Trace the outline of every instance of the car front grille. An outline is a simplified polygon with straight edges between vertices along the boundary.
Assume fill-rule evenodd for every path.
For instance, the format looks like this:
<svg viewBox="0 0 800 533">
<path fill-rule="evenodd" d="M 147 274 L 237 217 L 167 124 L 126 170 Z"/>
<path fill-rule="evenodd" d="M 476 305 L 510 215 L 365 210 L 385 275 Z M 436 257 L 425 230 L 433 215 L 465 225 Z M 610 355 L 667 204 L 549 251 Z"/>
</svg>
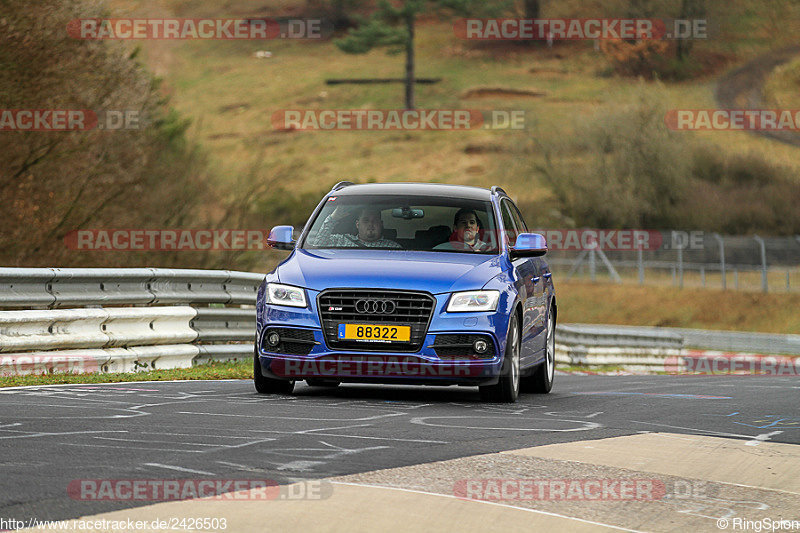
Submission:
<svg viewBox="0 0 800 533">
<path fill-rule="evenodd" d="M 322 292 L 318 298 L 319 313 L 327 345 L 333 349 L 352 349 L 370 351 L 418 351 L 424 340 L 432 315 L 436 300 L 432 295 L 422 292 L 376 289 L 334 289 Z M 347 340 L 338 340 L 338 328 L 340 324 L 376 324 L 392 326 L 411 326 L 410 342 L 393 342 L 389 343 Z"/>
</svg>

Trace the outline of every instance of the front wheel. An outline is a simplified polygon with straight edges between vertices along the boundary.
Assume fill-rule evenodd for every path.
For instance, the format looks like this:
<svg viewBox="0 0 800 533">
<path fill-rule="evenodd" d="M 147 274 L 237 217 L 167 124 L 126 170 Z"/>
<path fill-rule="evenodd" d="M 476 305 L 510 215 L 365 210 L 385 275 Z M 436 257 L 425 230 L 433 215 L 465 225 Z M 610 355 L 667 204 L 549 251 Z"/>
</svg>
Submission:
<svg viewBox="0 0 800 533">
<path fill-rule="evenodd" d="M 517 399 L 520 387 L 520 341 L 518 321 L 515 313 L 510 319 L 505 352 L 498 384 L 479 387 L 481 398 L 485 401 L 496 403 L 514 403 Z"/>
<path fill-rule="evenodd" d="M 522 379 L 522 391 L 545 394 L 550 392 L 553 386 L 555 367 L 555 319 L 552 307 L 548 314 L 545 348 L 545 361 L 529 376 Z"/>
<path fill-rule="evenodd" d="M 261 394 L 291 394 L 294 388 L 295 382 L 293 381 L 268 378 L 263 375 L 257 351 L 254 354 L 254 383 L 256 391 Z"/>
</svg>

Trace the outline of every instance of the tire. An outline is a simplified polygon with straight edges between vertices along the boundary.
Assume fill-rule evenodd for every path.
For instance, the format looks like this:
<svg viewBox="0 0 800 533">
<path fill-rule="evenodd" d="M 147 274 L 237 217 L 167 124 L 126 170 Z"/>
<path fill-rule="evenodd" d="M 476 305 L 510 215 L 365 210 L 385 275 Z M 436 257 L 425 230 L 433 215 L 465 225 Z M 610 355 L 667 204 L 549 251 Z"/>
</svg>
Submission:
<svg viewBox="0 0 800 533">
<path fill-rule="evenodd" d="M 334 388 L 339 386 L 340 382 L 335 380 L 320 378 L 314 378 L 310 379 L 305 379 L 307 385 L 313 387 L 325 387 Z"/>
<path fill-rule="evenodd" d="M 517 316 L 515 312 L 510 319 L 505 353 L 503 359 L 500 376 L 497 384 L 479 387 L 481 397 L 483 401 L 495 403 L 514 403 L 519 395 L 520 383 L 520 336 Z"/>
<path fill-rule="evenodd" d="M 261 394 L 291 394 L 295 385 L 295 381 L 268 378 L 263 376 L 257 352 L 254 352 L 254 383 L 256 391 Z"/>
<path fill-rule="evenodd" d="M 529 376 L 522 379 L 522 388 L 524 392 L 529 392 L 542 394 L 546 394 L 550 392 L 553 386 L 555 367 L 555 330 L 556 320 L 552 308 L 548 312 L 545 347 L 545 361 L 537 367 L 535 371 Z"/>
</svg>

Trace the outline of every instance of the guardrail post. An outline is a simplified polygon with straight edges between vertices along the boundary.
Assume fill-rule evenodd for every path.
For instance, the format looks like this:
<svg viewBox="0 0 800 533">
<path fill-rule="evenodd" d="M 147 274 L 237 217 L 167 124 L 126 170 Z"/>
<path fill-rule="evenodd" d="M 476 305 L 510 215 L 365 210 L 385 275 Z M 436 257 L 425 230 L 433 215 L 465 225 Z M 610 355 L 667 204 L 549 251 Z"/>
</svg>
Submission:
<svg viewBox="0 0 800 533">
<path fill-rule="evenodd" d="M 713 236 L 717 241 L 719 245 L 720 255 L 721 279 L 722 289 L 726 291 L 726 273 L 725 252 L 724 241 L 718 233 L 714 233 Z"/>
<path fill-rule="evenodd" d="M 765 242 L 760 236 L 756 235 L 752 238 L 759 244 L 760 248 L 762 269 L 761 282 L 763 292 L 767 293 L 768 291 L 767 268 Z"/>
<path fill-rule="evenodd" d="M 684 284 L 683 267 L 683 242 L 678 243 L 676 239 L 676 231 L 671 232 L 672 240 L 672 245 L 676 247 L 677 251 L 678 271 L 679 284 L 679 288 L 683 288 Z"/>
<path fill-rule="evenodd" d="M 643 256 L 643 252 L 640 244 L 637 250 L 638 277 L 639 284 L 642 285 L 644 284 L 644 275 Z"/>
<path fill-rule="evenodd" d="M 707 287 L 706 286 L 705 267 L 701 265 L 700 269 L 701 283 L 703 288 Z"/>
<path fill-rule="evenodd" d="M 790 272 L 788 269 L 786 272 L 786 291 L 787 293 L 790 292 Z"/>
<path fill-rule="evenodd" d="M 734 268 L 734 281 L 735 289 L 737 290 L 739 289 L 738 270 L 739 269 Z"/>
</svg>

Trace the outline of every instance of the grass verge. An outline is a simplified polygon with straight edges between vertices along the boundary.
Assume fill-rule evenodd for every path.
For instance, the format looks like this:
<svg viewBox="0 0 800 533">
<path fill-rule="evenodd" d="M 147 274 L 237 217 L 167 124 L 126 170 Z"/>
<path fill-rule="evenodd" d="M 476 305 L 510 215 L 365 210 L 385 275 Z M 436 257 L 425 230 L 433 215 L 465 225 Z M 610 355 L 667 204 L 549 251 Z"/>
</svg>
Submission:
<svg viewBox="0 0 800 533">
<path fill-rule="evenodd" d="M 216 362 L 184 369 L 169 369 L 130 373 L 92 373 L 70 374 L 61 373 L 53 374 L 14 376 L 0 378 L 0 387 L 67 384 L 117 383 L 122 382 L 155 381 L 238 379 L 253 379 L 253 367 L 252 360 L 232 362 Z"/>
<path fill-rule="evenodd" d="M 796 334 L 800 331 L 800 293 L 769 294 L 733 291 L 677 289 L 672 287 L 651 287 L 634 285 L 569 281 L 557 284 L 556 289 L 558 304 L 559 322 L 672 327 Z"/>
</svg>

